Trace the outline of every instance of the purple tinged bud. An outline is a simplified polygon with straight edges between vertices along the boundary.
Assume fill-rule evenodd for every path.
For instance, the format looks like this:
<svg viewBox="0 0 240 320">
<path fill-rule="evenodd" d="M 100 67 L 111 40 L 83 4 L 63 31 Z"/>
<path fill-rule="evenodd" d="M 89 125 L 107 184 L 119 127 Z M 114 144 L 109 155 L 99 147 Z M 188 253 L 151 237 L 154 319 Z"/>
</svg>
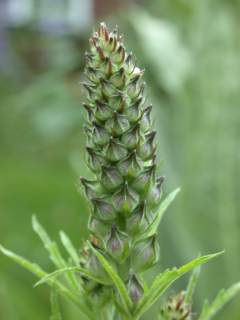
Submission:
<svg viewBox="0 0 240 320">
<path fill-rule="evenodd" d="M 138 303 L 138 302 L 142 297 L 144 293 L 144 291 L 143 287 L 141 283 L 137 277 L 134 273 L 131 273 L 128 280 L 127 284 L 127 288 L 132 301 L 134 304 Z"/>
<path fill-rule="evenodd" d="M 94 114 L 97 120 L 104 121 L 108 119 L 112 116 L 112 111 L 108 105 L 99 101 L 100 100 L 97 100 L 95 101 L 96 107 Z"/>
<path fill-rule="evenodd" d="M 120 173 L 125 177 L 132 178 L 134 178 L 139 175 L 143 167 L 143 161 L 139 158 L 138 157 L 135 150 L 125 159 L 124 159 L 117 164 Z"/>
<path fill-rule="evenodd" d="M 106 99 L 110 96 L 114 95 L 115 93 L 116 95 L 116 89 L 114 87 L 109 81 L 102 78 L 100 80 L 102 92 L 104 97 L 106 97 Z"/>
<path fill-rule="evenodd" d="M 102 169 L 101 182 L 104 188 L 110 191 L 113 191 L 120 186 L 123 182 L 123 178 L 119 172 L 116 167 L 106 167 L 105 165 Z"/>
<path fill-rule="evenodd" d="M 89 218 L 88 224 L 88 228 L 95 236 L 104 240 L 106 238 L 107 234 L 109 231 L 109 225 L 106 224 L 106 222 L 103 222 L 97 219 L 93 216 L 91 215 Z"/>
<path fill-rule="evenodd" d="M 122 213 L 126 216 L 129 216 L 134 209 L 136 208 L 139 203 L 139 195 L 133 190 L 129 187 L 127 182 L 125 182 L 125 183 L 121 189 L 113 195 L 112 199 L 115 210 Z"/>
<path fill-rule="evenodd" d="M 108 143 L 110 139 L 110 135 L 109 134 L 105 128 L 99 125 L 95 122 L 93 122 L 93 139 L 94 143 L 100 146 L 102 146 Z"/>
<path fill-rule="evenodd" d="M 132 187 L 138 192 L 142 193 L 146 193 L 153 184 L 155 182 L 156 166 L 155 164 L 146 168 L 135 180 L 132 184 Z"/>
<path fill-rule="evenodd" d="M 82 177 L 80 179 L 82 185 L 83 185 L 85 192 L 86 196 L 90 199 L 92 198 L 96 198 L 101 190 L 100 190 L 98 181 L 88 180 Z"/>
<path fill-rule="evenodd" d="M 148 269 L 154 265 L 159 259 L 159 246 L 157 242 L 156 236 L 155 235 L 151 237 L 140 242 L 136 244 L 135 248 L 133 249 L 132 258 L 132 263 L 133 269 L 137 272 L 142 272 Z"/>
<path fill-rule="evenodd" d="M 127 220 L 126 224 L 128 232 L 132 235 L 134 236 L 141 233 L 145 232 L 149 225 L 149 221 L 147 215 L 147 210 L 146 201 L 143 201 L 133 212 Z"/>
<path fill-rule="evenodd" d="M 103 157 L 99 154 L 95 152 L 92 148 L 87 147 L 88 157 L 88 165 L 93 172 L 97 173 L 101 171 L 102 167 L 105 163 L 105 161 Z"/>
<path fill-rule="evenodd" d="M 126 148 L 131 150 L 132 149 L 136 148 L 139 142 L 140 138 L 140 128 L 139 124 L 136 124 L 136 125 L 124 134 L 123 134 L 121 138 L 121 142 L 126 146 Z"/>
<path fill-rule="evenodd" d="M 117 142 L 112 139 L 111 138 L 106 151 L 106 156 L 109 161 L 114 162 L 118 161 L 126 157 L 127 155 L 127 151 L 121 144 Z"/>
<path fill-rule="evenodd" d="M 109 237 L 107 241 L 106 242 L 106 247 L 107 251 L 110 255 L 121 263 L 126 259 L 129 253 L 129 240 L 127 235 L 120 231 L 119 231 L 115 225 L 113 225 L 111 229 Z"/>
<path fill-rule="evenodd" d="M 99 198 L 93 198 L 95 199 L 91 199 L 93 205 L 94 211 L 94 215 L 103 221 L 110 221 L 116 218 L 116 213 L 112 205 L 107 201 L 103 199 Z"/>
<path fill-rule="evenodd" d="M 149 204 L 152 208 L 158 206 L 160 202 L 162 194 L 162 187 L 164 180 L 164 176 L 163 178 L 162 176 L 158 178 L 154 187 L 150 189 L 147 198 L 147 200 Z"/>
<path fill-rule="evenodd" d="M 143 143 L 139 145 L 138 149 L 137 150 L 139 155 L 141 159 L 146 160 L 148 160 L 152 158 L 155 152 L 156 148 L 156 146 L 154 142 L 154 139 L 156 135 L 156 133 L 157 132 L 153 131 L 147 134 L 146 135 Z"/>
<path fill-rule="evenodd" d="M 144 132 L 148 131 L 151 127 L 152 126 L 151 115 L 152 107 L 151 105 L 149 106 L 145 109 L 144 110 L 141 116 L 141 128 Z"/>
<path fill-rule="evenodd" d="M 124 111 L 124 114 L 127 116 L 128 120 L 132 123 L 134 123 L 138 121 L 140 117 L 140 106 L 142 102 L 142 98 L 139 98 L 137 101 L 128 108 L 127 107 Z"/>
<path fill-rule="evenodd" d="M 105 124 L 105 126 L 109 133 L 110 133 L 115 136 L 118 136 L 122 134 L 128 130 L 130 126 L 127 117 L 115 111 L 112 118 L 109 118 Z"/>
</svg>

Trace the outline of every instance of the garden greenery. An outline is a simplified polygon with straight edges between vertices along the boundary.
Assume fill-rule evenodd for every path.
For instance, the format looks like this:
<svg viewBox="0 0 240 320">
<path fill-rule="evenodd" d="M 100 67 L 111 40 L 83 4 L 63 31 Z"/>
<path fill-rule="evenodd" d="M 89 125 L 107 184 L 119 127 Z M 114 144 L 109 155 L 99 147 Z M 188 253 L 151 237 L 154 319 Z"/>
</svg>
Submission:
<svg viewBox="0 0 240 320">
<path fill-rule="evenodd" d="M 51 320 L 62 320 L 58 300 L 59 293 L 78 307 L 81 319 L 124 320 L 139 320 L 158 301 L 160 304 L 156 318 L 160 320 L 190 320 L 194 318 L 201 320 L 209 320 L 231 299 L 240 291 L 240 283 L 220 292 L 212 303 L 206 301 L 201 312 L 197 315 L 193 307 L 193 296 L 200 271 L 200 266 L 219 256 L 223 252 L 201 256 L 178 268 L 170 268 L 161 272 L 150 285 L 144 280 L 143 273 L 158 263 L 160 252 L 157 236 L 159 225 L 166 210 L 178 193 L 178 188 L 162 200 L 162 187 L 165 179 L 157 174 L 155 132 L 152 128 L 151 112 L 152 106 L 145 105 L 145 84 L 143 80 L 144 71 L 137 67 L 133 53 L 127 53 L 117 28 L 110 32 L 103 22 L 90 39 L 90 50 L 86 55 L 86 65 L 85 72 L 86 80 L 83 84 L 87 92 L 85 107 L 88 117 L 85 128 L 87 140 L 87 163 L 95 177 L 92 181 L 82 177 L 81 182 L 86 196 L 92 206 L 88 226 L 91 236 L 80 251 L 75 249 L 71 241 L 64 232 L 60 232 L 60 239 L 69 257 L 65 260 L 56 243 L 52 241 L 35 216 L 33 218 L 33 228 L 42 241 L 56 270 L 49 274 L 36 264 L 32 263 L 0 246 L 3 253 L 36 275 L 39 279 L 35 286 L 45 283 L 52 288 L 51 299 L 52 311 Z M 186 289 L 166 298 L 166 290 L 177 280 L 191 270 L 193 271 Z"/>
</svg>

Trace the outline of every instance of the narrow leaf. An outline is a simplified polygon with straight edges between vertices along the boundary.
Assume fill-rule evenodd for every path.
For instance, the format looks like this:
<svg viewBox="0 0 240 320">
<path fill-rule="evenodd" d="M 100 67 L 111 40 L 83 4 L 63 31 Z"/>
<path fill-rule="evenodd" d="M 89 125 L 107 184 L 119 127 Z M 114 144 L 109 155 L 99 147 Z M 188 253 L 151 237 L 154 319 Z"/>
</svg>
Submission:
<svg viewBox="0 0 240 320">
<path fill-rule="evenodd" d="M 124 307 L 129 313 L 132 307 L 132 302 L 128 294 L 127 288 L 126 287 L 124 283 L 117 273 L 109 263 L 104 256 L 100 253 L 92 246 L 90 242 L 89 241 L 89 245 L 93 252 L 97 257 L 101 263 L 103 267 L 108 274 L 116 288 L 117 289 L 122 301 Z"/>
<path fill-rule="evenodd" d="M 62 318 L 59 305 L 58 296 L 57 291 L 56 290 L 52 290 L 51 293 L 50 301 L 51 303 L 51 313 L 50 320 L 62 320 Z"/>
<path fill-rule="evenodd" d="M 48 283 L 53 287 L 61 294 L 66 298 L 74 303 L 79 309 L 79 310 L 86 319 L 90 320 L 94 320 L 95 318 L 85 305 L 85 304 L 81 302 L 78 295 L 71 291 L 66 287 L 64 285 L 57 281 L 52 281 Z M 8 250 L 2 246 L 0 244 L 0 251 L 5 255 L 14 261 L 21 266 L 29 271 L 35 275 L 40 279 L 46 276 L 47 276 L 47 274 L 41 267 L 34 263 L 29 262 L 29 261 L 22 257 Z"/>
<path fill-rule="evenodd" d="M 240 292 L 240 282 L 235 284 L 228 289 L 224 289 L 219 292 L 214 301 L 210 304 L 206 301 L 203 308 L 202 312 L 198 320 L 209 320 L 213 318 L 226 304 Z"/>
<path fill-rule="evenodd" d="M 76 249 L 74 247 L 71 241 L 68 236 L 67 236 L 65 232 L 61 231 L 60 232 L 60 238 L 62 243 L 69 255 L 72 259 L 75 264 L 78 265 L 80 260 Z"/>
<path fill-rule="evenodd" d="M 199 277 L 201 269 L 201 267 L 199 266 L 195 268 L 194 269 L 190 278 L 188 284 L 185 296 L 185 301 L 187 304 L 191 304 L 195 290 Z"/>
<path fill-rule="evenodd" d="M 68 268 L 59 269 L 49 274 L 48 274 L 40 280 L 33 286 L 36 287 L 42 284 L 47 283 L 50 281 L 51 281 L 57 277 L 65 273 L 74 272 L 79 273 L 88 278 L 101 284 L 105 285 L 109 285 L 109 283 L 96 276 L 87 270 L 83 268 L 79 267 L 66 267 Z"/>
<path fill-rule="evenodd" d="M 139 303 L 135 311 L 135 315 L 139 317 L 149 309 L 158 299 L 166 290 L 171 284 L 182 276 L 189 271 L 194 268 L 201 265 L 222 254 L 223 252 L 218 253 L 199 257 L 186 264 L 178 269 L 176 268 L 169 270 L 167 270 L 158 276 L 156 278 L 147 293 L 142 299 Z"/>
</svg>

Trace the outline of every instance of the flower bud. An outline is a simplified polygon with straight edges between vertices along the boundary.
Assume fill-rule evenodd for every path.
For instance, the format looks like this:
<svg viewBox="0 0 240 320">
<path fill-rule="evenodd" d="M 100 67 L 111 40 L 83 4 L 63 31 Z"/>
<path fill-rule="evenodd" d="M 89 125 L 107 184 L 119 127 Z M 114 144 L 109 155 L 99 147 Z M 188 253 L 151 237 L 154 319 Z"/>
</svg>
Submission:
<svg viewBox="0 0 240 320">
<path fill-rule="evenodd" d="M 143 162 L 137 155 L 135 150 L 125 159 L 124 159 L 117 164 L 120 173 L 125 177 L 132 178 L 134 178 L 139 175 L 143 167 Z"/>
<path fill-rule="evenodd" d="M 130 234 L 134 236 L 141 233 L 145 232 L 145 231 L 149 225 L 148 217 L 147 216 L 147 212 L 146 201 L 143 201 L 133 212 L 129 217 L 127 220 L 126 224 L 127 230 Z"/>
<path fill-rule="evenodd" d="M 151 237 L 140 242 L 138 242 L 133 250 L 132 257 L 132 265 L 133 269 L 137 272 L 142 272 L 153 266 L 159 259 L 159 246 L 157 242 L 156 236 L 155 235 Z"/>
<path fill-rule="evenodd" d="M 154 183 L 155 180 L 156 166 L 155 164 L 146 168 L 134 181 L 132 185 L 133 188 L 137 191 L 141 193 L 145 193 L 149 190 L 150 186 Z"/>
<path fill-rule="evenodd" d="M 102 127 L 95 122 L 93 122 L 93 139 L 94 143 L 100 146 L 102 146 L 108 143 L 110 138 L 110 136 L 106 129 Z"/>
<path fill-rule="evenodd" d="M 102 167 L 105 163 L 105 161 L 103 157 L 99 154 L 95 152 L 92 148 L 87 147 L 88 157 L 88 165 L 93 172 L 96 173 L 100 172 Z"/>
<path fill-rule="evenodd" d="M 114 63 L 119 65 L 123 63 L 125 59 L 125 50 L 123 46 L 121 45 L 120 45 L 117 50 L 115 54 L 113 55 L 112 59 Z"/>
<path fill-rule="evenodd" d="M 150 115 L 151 115 L 152 108 L 151 104 L 149 107 L 145 108 L 141 116 L 141 120 L 140 125 L 141 123 L 141 129 L 145 132 L 147 132 L 151 127 L 152 123 Z"/>
<path fill-rule="evenodd" d="M 96 98 L 96 94 L 95 85 L 90 84 L 86 83 L 83 83 L 83 85 L 86 90 L 88 94 L 88 99 L 91 99 L 89 100 Z"/>
<path fill-rule="evenodd" d="M 96 107 L 94 114 L 97 120 L 104 121 L 108 119 L 112 116 L 112 111 L 110 107 L 106 104 L 101 102 L 99 100 L 95 101 Z"/>
<path fill-rule="evenodd" d="M 115 207 L 116 211 L 124 213 L 127 216 L 136 208 L 139 202 L 139 196 L 134 190 L 130 189 L 127 182 L 125 182 L 125 183 L 123 186 L 118 192 L 114 194 L 112 199 L 113 201 L 114 209 Z"/>
<path fill-rule="evenodd" d="M 86 260 L 84 264 L 85 268 L 96 276 L 106 281 L 109 281 L 109 278 L 106 272 L 101 263 L 95 255 L 89 250 L 87 254 Z M 98 248 L 95 248 L 102 253 L 103 256 L 105 254 Z"/>
<path fill-rule="evenodd" d="M 113 117 L 107 120 L 105 124 L 105 126 L 108 132 L 113 135 L 115 136 L 119 136 L 125 132 L 129 129 L 130 125 L 126 116 L 119 113 L 115 111 L 113 114 Z"/>
<path fill-rule="evenodd" d="M 120 186 L 123 182 L 123 178 L 119 172 L 115 167 L 108 167 L 104 166 L 102 169 L 101 182 L 102 186 L 108 190 L 113 191 Z"/>
<path fill-rule="evenodd" d="M 94 120 L 94 116 L 93 107 L 92 107 L 88 104 L 82 103 L 84 104 L 82 104 L 85 109 L 86 109 L 88 116 L 88 121 L 90 122 Z"/>
<path fill-rule="evenodd" d="M 147 199 L 148 202 L 150 207 L 152 208 L 158 206 L 162 195 L 162 187 L 164 180 L 164 176 L 163 178 L 162 176 L 158 178 L 154 187 L 150 189 L 148 194 Z"/>
<path fill-rule="evenodd" d="M 94 181 L 85 179 L 86 178 L 81 177 L 80 180 L 84 188 L 86 196 L 90 199 L 93 198 L 97 197 L 99 192 L 101 191 L 101 188 L 99 188 L 99 184 L 98 181 Z"/>
<path fill-rule="evenodd" d="M 140 115 L 140 106 L 142 102 L 142 98 L 139 98 L 137 101 L 128 108 L 127 107 L 125 111 L 124 109 L 124 114 L 127 116 L 128 120 L 132 123 L 134 123 L 139 119 Z"/>
<path fill-rule="evenodd" d="M 119 231 L 115 225 L 113 225 L 110 232 L 109 237 L 106 243 L 106 248 L 108 253 L 119 262 L 122 263 L 127 257 L 129 253 L 129 240 L 127 235 L 120 231 Z"/>
<path fill-rule="evenodd" d="M 97 198 L 93 198 L 95 199 L 91 199 L 94 209 L 94 215 L 100 219 L 101 220 L 106 221 L 110 221 L 116 218 L 116 213 L 112 205 L 107 201 L 103 199 Z"/>
<path fill-rule="evenodd" d="M 127 285 L 128 292 L 131 299 L 134 304 L 138 303 L 138 302 L 142 297 L 144 293 L 144 291 L 143 287 L 141 283 L 137 277 L 134 273 L 131 273 L 128 280 Z"/>
<path fill-rule="evenodd" d="M 124 87 L 126 81 L 125 72 L 124 68 L 120 68 L 119 71 L 113 74 L 110 80 L 111 82 L 116 88 L 121 89 Z"/>
<path fill-rule="evenodd" d="M 126 157 L 127 153 L 127 150 L 120 144 L 112 139 L 110 139 L 110 141 L 107 147 L 106 154 L 107 159 L 112 162 L 115 162 L 120 160 Z"/>
<path fill-rule="evenodd" d="M 111 59 L 108 57 L 106 57 L 103 62 L 101 66 L 101 69 L 104 74 L 108 77 L 110 77 L 112 73 L 112 68 L 113 68 Z"/>
<path fill-rule="evenodd" d="M 97 219 L 92 215 L 89 218 L 88 224 L 88 228 L 93 234 L 102 239 L 106 238 L 106 236 L 109 231 L 109 225 L 106 224 L 106 222 L 103 222 Z"/>
<path fill-rule="evenodd" d="M 128 54 L 125 61 L 125 70 L 129 73 L 127 74 L 132 74 L 135 68 L 136 64 L 136 62 L 134 58 L 133 57 L 133 56 L 132 52 Z"/>
<path fill-rule="evenodd" d="M 136 148 L 139 142 L 140 138 L 140 128 L 139 124 L 136 124 L 134 127 L 122 135 L 121 140 L 121 141 L 126 147 L 126 148 L 131 150 L 132 149 Z"/>
<path fill-rule="evenodd" d="M 129 101 L 128 97 L 127 97 L 120 92 L 118 92 L 108 98 L 109 104 L 112 110 L 121 112 L 124 111 L 130 101 Z"/>
<path fill-rule="evenodd" d="M 157 132 L 153 131 L 149 133 L 145 136 L 145 141 L 138 147 L 137 152 L 138 150 L 138 155 L 144 160 L 149 160 L 154 155 L 156 148 L 156 144 L 155 146 L 154 140 L 156 133 Z"/>
<path fill-rule="evenodd" d="M 100 76 L 98 71 L 94 68 L 89 66 L 86 70 L 85 73 L 88 79 L 95 84 L 98 84 L 99 82 L 99 80 Z"/>
<path fill-rule="evenodd" d="M 113 86 L 109 81 L 102 78 L 100 80 L 102 92 L 105 97 L 107 98 L 112 95 L 116 94 L 116 90 Z"/>
<path fill-rule="evenodd" d="M 171 296 L 165 303 L 162 309 L 161 310 L 161 314 L 164 318 L 168 319 L 185 320 L 191 320 L 192 318 L 191 305 L 185 302 L 185 294 L 184 292 L 180 292 L 180 293 L 174 296 Z"/>
</svg>

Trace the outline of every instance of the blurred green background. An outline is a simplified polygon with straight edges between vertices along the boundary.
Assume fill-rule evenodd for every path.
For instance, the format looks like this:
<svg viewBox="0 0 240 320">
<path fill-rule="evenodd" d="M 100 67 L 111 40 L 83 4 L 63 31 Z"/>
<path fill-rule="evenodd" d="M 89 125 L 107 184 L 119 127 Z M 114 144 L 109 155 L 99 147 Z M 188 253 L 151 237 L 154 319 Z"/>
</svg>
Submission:
<svg viewBox="0 0 240 320">
<path fill-rule="evenodd" d="M 82 77 L 84 55 L 93 26 L 104 19 L 113 27 L 116 23 L 125 35 L 126 46 L 136 54 L 139 64 L 146 69 L 146 80 L 148 84 L 148 99 L 153 102 L 155 125 L 158 132 L 159 160 L 163 162 L 161 171 L 166 177 L 165 193 L 180 185 L 183 190 L 168 212 L 160 228 L 160 240 L 162 256 L 159 268 L 181 264 L 199 254 L 226 249 L 224 256 L 203 269 L 195 304 L 197 312 L 205 297 L 212 299 L 219 289 L 240 280 L 240 199 L 239 195 L 240 181 L 240 58 L 240 0 L 144 0 L 140 1 L 40 0 L 0 0 L 0 243 L 14 251 L 39 263 L 49 271 L 54 270 L 41 244 L 31 228 L 31 217 L 34 212 L 53 238 L 58 239 L 58 233 L 61 229 L 67 232 L 78 247 L 87 236 L 86 226 L 88 214 L 87 203 L 78 191 L 78 177 L 86 174 L 83 127 L 84 113 L 81 107 L 82 93 L 79 83 Z M 0 320 L 49 319 L 49 291 L 44 287 L 33 289 L 35 278 L 1 255 L 0 260 Z M 222 320 L 240 320 L 240 301 L 239 296 L 216 318 Z M 64 319 L 78 319 L 77 313 L 71 305 L 63 304 Z M 179 288 L 186 283 L 185 279 L 177 284 Z"/>
</svg>

